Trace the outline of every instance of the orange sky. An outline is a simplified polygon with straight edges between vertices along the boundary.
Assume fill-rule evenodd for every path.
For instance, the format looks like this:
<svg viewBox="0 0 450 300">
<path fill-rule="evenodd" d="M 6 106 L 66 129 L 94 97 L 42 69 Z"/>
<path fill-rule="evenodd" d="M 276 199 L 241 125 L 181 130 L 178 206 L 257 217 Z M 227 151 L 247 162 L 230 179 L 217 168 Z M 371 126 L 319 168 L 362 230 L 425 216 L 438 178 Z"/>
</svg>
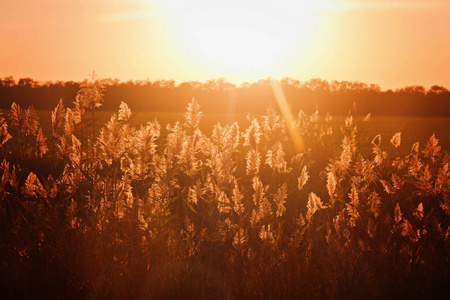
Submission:
<svg viewBox="0 0 450 300">
<path fill-rule="evenodd" d="M 435 84 L 450 86 L 450 1 L 411 0 L 314 0 L 287 1 L 211 0 L 178 1 L 174 0 L 32 0 L 0 1 L 0 76 L 31 77 L 40 80 L 82 80 L 95 69 L 99 76 L 122 79 L 174 79 L 178 82 L 224 77 L 236 83 L 261 79 L 271 76 L 276 78 L 291 77 L 302 80 L 318 77 L 329 80 L 345 80 L 379 84 L 384 89 L 415 85 L 429 86 Z"/>
</svg>

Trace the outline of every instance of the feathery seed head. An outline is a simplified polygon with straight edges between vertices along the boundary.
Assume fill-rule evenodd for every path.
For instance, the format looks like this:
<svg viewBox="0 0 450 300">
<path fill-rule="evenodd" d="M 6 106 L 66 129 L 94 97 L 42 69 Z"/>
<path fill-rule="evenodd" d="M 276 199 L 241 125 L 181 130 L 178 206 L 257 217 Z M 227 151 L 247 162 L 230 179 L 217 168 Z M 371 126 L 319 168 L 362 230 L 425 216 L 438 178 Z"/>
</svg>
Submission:
<svg viewBox="0 0 450 300">
<path fill-rule="evenodd" d="M 301 190 L 306 183 L 308 181 L 309 177 L 306 166 L 304 166 L 302 170 L 301 175 L 298 179 L 298 189 Z"/>
<path fill-rule="evenodd" d="M 245 135 L 244 134 L 245 139 L 244 146 L 250 146 L 252 150 L 256 150 L 258 145 L 260 141 L 260 137 L 262 133 L 260 131 L 260 126 L 255 117 L 254 119 L 252 119 L 250 127 L 247 129 Z"/>
<path fill-rule="evenodd" d="M 423 150 L 424 155 L 432 159 L 434 162 L 441 149 L 441 147 L 437 145 L 439 140 L 435 137 L 435 134 L 433 134 L 430 138 L 425 147 L 425 150 Z"/>
<path fill-rule="evenodd" d="M 246 171 L 248 175 L 254 175 L 258 174 L 260 166 L 261 160 L 260 153 L 256 150 L 252 149 L 247 153 L 246 160 L 247 164 Z"/>
<path fill-rule="evenodd" d="M 396 132 L 398 133 L 395 133 L 393 137 L 392 137 L 390 141 L 392 145 L 396 148 L 398 148 L 400 146 L 401 140 L 401 132 Z"/>
<path fill-rule="evenodd" d="M 126 103 L 122 101 L 119 107 L 118 117 L 118 121 L 129 122 L 129 121 L 131 117 L 131 111 Z"/>
<path fill-rule="evenodd" d="M 399 203 L 397 203 L 395 209 L 394 218 L 395 216 L 395 223 L 399 224 L 402 219 L 402 213 L 400 208 Z"/>
<path fill-rule="evenodd" d="M 193 128 L 197 128 L 203 115 L 203 114 L 200 110 L 200 106 L 198 102 L 195 98 L 192 98 L 188 105 L 187 110 L 185 114 L 185 123 L 188 127 Z"/>
</svg>

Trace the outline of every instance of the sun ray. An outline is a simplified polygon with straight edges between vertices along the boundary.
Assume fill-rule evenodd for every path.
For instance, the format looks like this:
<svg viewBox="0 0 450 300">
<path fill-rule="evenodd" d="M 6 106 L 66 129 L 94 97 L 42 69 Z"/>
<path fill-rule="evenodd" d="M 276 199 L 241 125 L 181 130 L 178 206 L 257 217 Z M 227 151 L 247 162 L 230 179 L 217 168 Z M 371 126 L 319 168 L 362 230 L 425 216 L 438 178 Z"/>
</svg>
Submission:
<svg viewBox="0 0 450 300">
<path fill-rule="evenodd" d="M 297 153 L 302 153 L 305 151 L 305 147 L 303 139 L 298 130 L 295 126 L 295 120 L 284 93 L 279 83 L 275 80 L 271 80 L 271 87 L 278 105 L 281 111 L 283 117 L 286 123 L 286 126 L 288 130 L 289 135 Z"/>
</svg>

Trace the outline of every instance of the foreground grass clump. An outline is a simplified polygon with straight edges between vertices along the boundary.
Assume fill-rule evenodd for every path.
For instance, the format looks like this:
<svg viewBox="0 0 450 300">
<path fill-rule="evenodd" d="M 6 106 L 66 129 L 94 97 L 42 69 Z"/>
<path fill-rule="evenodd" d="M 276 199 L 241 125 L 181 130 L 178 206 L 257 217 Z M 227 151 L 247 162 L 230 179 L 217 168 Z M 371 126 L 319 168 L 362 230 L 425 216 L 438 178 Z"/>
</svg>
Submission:
<svg viewBox="0 0 450 300">
<path fill-rule="evenodd" d="M 441 149 L 435 136 L 431 137 L 426 145 L 413 144 L 408 155 L 392 155 L 401 144 L 401 133 L 389 137 L 375 136 L 370 145 L 358 139 L 358 123 L 370 120 L 348 116 L 339 133 L 331 125 L 331 116 L 319 117 L 318 112 L 308 116 L 300 112 L 295 126 L 305 145 L 305 150 L 300 153 L 294 151 L 283 119 L 272 108 L 260 119 L 249 117 L 249 127 L 242 131 L 238 124 L 216 125 L 210 138 L 199 130 L 202 114 L 195 99 L 189 104 L 184 120 L 168 126 L 169 135 L 160 140 L 161 127 L 156 119 L 136 129 L 129 124 L 133 114 L 124 102 L 107 124 L 95 124 L 94 109 L 101 105 L 101 82 L 91 81 L 81 89 L 72 108 L 65 108 L 61 101 L 52 114 L 52 135 L 44 136 L 33 108 L 23 109 L 13 103 L 10 113 L 0 119 L 1 182 L 0 189 L 0 286 L 7 298 L 227 298 L 335 298 L 436 297 L 450 294 L 448 281 L 450 270 L 450 184 L 449 155 Z M 342 142 L 332 148 L 337 138 Z"/>
</svg>

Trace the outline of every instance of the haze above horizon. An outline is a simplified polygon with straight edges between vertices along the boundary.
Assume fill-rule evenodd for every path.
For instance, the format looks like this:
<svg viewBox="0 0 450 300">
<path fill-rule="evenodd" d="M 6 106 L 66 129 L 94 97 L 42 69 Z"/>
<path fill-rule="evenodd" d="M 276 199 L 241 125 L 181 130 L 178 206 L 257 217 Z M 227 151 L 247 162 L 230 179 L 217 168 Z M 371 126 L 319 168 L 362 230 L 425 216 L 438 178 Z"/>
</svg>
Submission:
<svg viewBox="0 0 450 300">
<path fill-rule="evenodd" d="M 215 78 L 224 78 L 236 84 L 272 77 L 277 78 L 289 77 L 304 81 L 314 78 L 354 81 L 378 84 L 384 89 L 397 88 L 409 85 L 421 85 L 428 87 L 435 84 L 450 86 L 450 7 L 449 1 L 387 0 L 358 1 L 354 0 L 253 1 L 245 0 L 212 1 L 198 0 L 185 1 L 169 0 L 133 0 L 125 2 L 117 0 L 90 0 L 44 1 L 17 0 L 0 3 L 0 77 L 12 76 L 16 78 L 29 77 L 39 80 L 83 80 L 94 68 L 100 77 L 138 80 L 147 78 L 151 80 L 172 79 L 178 82 L 191 81 L 204 81 Z"/>
</svg>

